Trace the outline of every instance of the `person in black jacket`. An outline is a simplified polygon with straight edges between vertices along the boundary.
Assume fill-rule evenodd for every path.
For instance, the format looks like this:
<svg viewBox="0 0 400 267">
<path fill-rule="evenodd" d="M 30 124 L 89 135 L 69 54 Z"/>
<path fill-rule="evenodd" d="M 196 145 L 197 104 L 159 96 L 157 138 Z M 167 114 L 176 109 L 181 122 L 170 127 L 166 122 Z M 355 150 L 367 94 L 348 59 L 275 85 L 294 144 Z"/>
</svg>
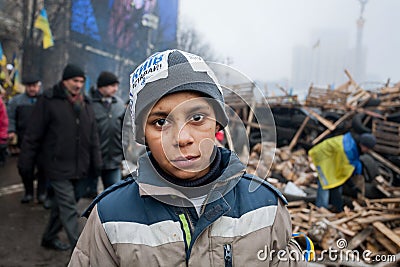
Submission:
<svg viewBox="0 0 400 267">
<path fill-rule="evenodd" d="M 122 138 L 122 126 L 126 108 L 122 100 L 114 94 L 118 91 L 119 81 L 117 76 L 110 72 L 102 71 L 97 80 L 97 89 L 93 88 L 91 91 L 92 103 L 96 119 L 99 136 L 101 152 L 103 164 L 101 174 L 104 190 L 121 179 L 121 163 L 123 159 Z M 90 180 L 89 191 L 85 196 L 92 197 L 97 196 L 97 189 L 98 177 L 92 177 Z"/>
<path fill-rule="evenodd" d="M 38 76 L 30 75 L 23 78 L 23 83 L 25 86 L 25 93 L 14 96 L 8 103 L 7 108 L 9 119 L 8 136 L 9 140 L 17 139 L 17 146 L 20 148 L 23 141 L 23 138 L 28 125 L 31 120 L 30 117 L 32 113 L 34 106 L 37 101 L 38 97 L 41 93 L 41 82 Z M 36 166 L 38 171 L 36 176 L 38 180 L 36 196 L 39 203 L 43 203 L 46 198 L 46 181 L 42 172 L 40 166 Z M 34 193 L 33 177 L 28 177 L 22 177 L 21 176 L 25 191 L 23 198 L 21 199 L 21 203 L 28 203 L 32 201 Z"/>
<path fill-rule="evenodd" d="M 78 221 L 78 215 L 76 204 L 82 193 L 90 167 L 99 173 L 101 168 L 101 160 L 96 122 L 90 100 L 81 92 L 85 82 L 85 74 L 81 68 L 75 65 L 69 64 L 63 70 L 62 81 L 45 91 L 36 104 L 31 119 L 36 123 L 30 123 L 25 134 L 18 163 L 18 169 L 21 175 L 32 175 L 36 158 L 43 167 L 45 177 L 49 179 L 53 191 L 51 212 L 48 224 L 42 238 L 42 247 L 58 250 L 66 250 L 74 247 L 79 236 Z M 66 232 L 71 246 L 64 244 L 58 239 L 57 234 L 63 227 Z"/>
</svg>

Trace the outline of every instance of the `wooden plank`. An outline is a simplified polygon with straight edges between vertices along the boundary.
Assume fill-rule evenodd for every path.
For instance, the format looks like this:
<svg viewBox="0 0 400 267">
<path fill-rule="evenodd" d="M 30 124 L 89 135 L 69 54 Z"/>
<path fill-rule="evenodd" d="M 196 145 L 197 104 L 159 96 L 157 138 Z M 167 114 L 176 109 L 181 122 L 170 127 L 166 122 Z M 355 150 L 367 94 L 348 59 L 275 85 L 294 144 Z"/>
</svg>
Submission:
<svg viewBox="0 0 400 267">
<path fill-rule="evenodd" d="M 334 221 L 331 222 L 334 224 L 335 224 L 339 225 L 343 223 L 345 223 L 349 221 L 353 220 L 353 219 L 358 217 L 362 215 L 361 214 L 359 211 L 358 213 L 356 213 L 350 216 L 347 216 L 341 219 Z"/>
<path fill-rule="evenodd" d="M 335 128 L 341 123 L 347 119 L 351 116 L 354 115 L 355 111 L 354 110 L 349 112 L 348 112 L 345 114 L 334 123 Z M 329 129 L 327 129 L 315 139 L 312 142 L 313 146 L 314 145 L 324 138 L 327 135 L 331 132 Z"/>
<path fill-rule="evenodd" d="M 389 239 L 396 244 L 399 249 L 400 247 L 400 236 L 399 236 L 396 234 L 384 224 L 381 222 L 378 221 L 373 223 L 373 226 L 379 231 L 383 234 Z"/>
<path fill-rule="evenodd" d="M 400 203 L 400 198 L 385 198 L 381 199 L 369 199 L 369 203 L 380 203 L 384 204 L 391 203 Z"/>
<path fill-rule="evenodd" d="M 377 153 L 372 150 L 371 149 L 368 153 L 374 157 L 376 159 L 382 163 L 386 166 L 390 168 L 397 173 L 400 174 L 400 168 L 399 168 L 387 160 Z"/>
<path fill-rule="evenodd" d="M 387 239 L 384 235 L 379 232 L 378 231 L 375 235 L 375 239 L 388 251 L 393 254 L 396 254 L 397 252 L 397 250 L 396 246 L 392 244 L 390 240 Z"/>
<path fill-rule="evenodd" d="M 400 153 L 400 148 L 394 148 L 386 146 L 381 145 L 377 145 L 373 148 L 377 151 L 375 152 L 385 153 L 383 154 L 399 155 Z"/>
<path fill-rule="evenodd" d="M 308 122 L 310 118 L 308 115 L 303 121 L 301 125 L 297 131 L 294 137 L 290 143 L 289 148 L 289 150 L 292 150 L 297 143 L 298 139 L 300 136 L 305 127 Z"/>
<path fill-rule="evenodd" d="M 381 185 L 377 185 L 376 188 L 386 196 L 389 197 L 393 196 L 392 195 L 390 192 L 386 191 L 384 187 Z"/>
<path fill-rule="evenodd" d="M 321 220 L 328 225 L 338 230 L 347 235 L 351 236 L 355 236 L 356 234 L 355 232 L 338 225 L 332 223 L 328 220 L 324 218 Z"/>
<path fill-rule="evenodd" d="M 346 249 L 351 250 L 355 249 L 371 235 L 373 231 L 373 229 L 372 227 L 368 227 L 364 229 L 354 237 L 351 239 L 346 248 Z"/>
<path fill-rule="evenodd" d="M 253 101 L 250 108 L 249 115 L 247 121 L 251 123 L 253 119 L 254 115 L 255 103 L 256 105 L 256 103 L 254 99 Z M 251 128 L 248 124 L 246 130 L 246 135 L 249 136 Z"/>
<path fill-rule="evenodd" d="M 325 126 L 332 131 L 336 128 L 333 123 L 326 119 L 321 116 L 317 113 L 311 109 L 306 107 L 303 108 L 313 116 Z"/>
<path fill-rule="evenodd" d="M 357 218 L 354 220 L 358 223 L 363 224 L 370 224 L 377 221 L 383 222 L 395 220 L 399 220 L 400 219 L 400 215 L 396 214 L 382 214 L 384 215 L 376 216 L 370 216 L 366 218 Z"/>
<path fill-rule="evenodd" d="M 289 208 L 290 207 L 296 207 L 306 205 L 306 202 L 303 200 L 299 200 L 297 201 L 293 201 L 287 202 L 289 203 L 285 206 Z"/>
</svg>

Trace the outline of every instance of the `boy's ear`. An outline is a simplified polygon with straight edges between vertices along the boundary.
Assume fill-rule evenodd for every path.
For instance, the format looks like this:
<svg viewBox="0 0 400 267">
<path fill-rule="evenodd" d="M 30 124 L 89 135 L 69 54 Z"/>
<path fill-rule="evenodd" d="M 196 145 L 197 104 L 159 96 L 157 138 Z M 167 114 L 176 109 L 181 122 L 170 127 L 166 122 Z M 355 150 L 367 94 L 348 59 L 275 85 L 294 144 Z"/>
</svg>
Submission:
<svg viewBox="0 0 400 267">
<path fill-rule="evenodd" d="M 215 134 L 216 133 L 219 131 L 220 131 L 221 126 L 218 124 L 216 124 Z"/>
</svg>

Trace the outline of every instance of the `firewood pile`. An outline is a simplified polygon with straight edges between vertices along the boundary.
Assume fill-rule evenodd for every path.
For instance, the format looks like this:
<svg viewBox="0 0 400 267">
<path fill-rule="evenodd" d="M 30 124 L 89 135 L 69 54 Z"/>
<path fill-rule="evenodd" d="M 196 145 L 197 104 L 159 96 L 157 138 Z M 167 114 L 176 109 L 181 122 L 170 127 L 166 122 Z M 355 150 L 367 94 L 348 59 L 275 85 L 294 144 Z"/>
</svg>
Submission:
<svg viewBox="0 0 400 267">
<path fill-rule="evenodd" d="M 400 187 L 392 187 L 383 176 L 378 176 L 374 178 L 378 189 L 388 197 L 383 199 L 368 199 L 361 196 L 357 200 L 353 200 L 351 209 L 346 206 L 344 212 L 334 213 L 324 208 L 318 208 L 313 203 L 302 200 L 289 202 L 288 207 L 292 220 L 293 232 L 304 232 L 314 243 L 318 262 L 329 265 L 329 260 L 321 254 L 323 250 L 338 249 L 345 252 L 350 251 L 352 255 L 357 250 L 360 254 L 367 250 L 371 252 L 368 256 L 359 266 L 370 264 L 382 255 L 394 255 L 400 253 Z M 265 178 L 283 192 L 288 182 L 292 182 L 301 188 L 316 187 L 317 174 L 304 149 L 292 151 L 287 147 L 277 148 L 275 158 L 272 152 L 275 147 L 274 143 L 264 142 L 254 146 L 251 152 L 247 170 L 249 172 Z M 342 265 L 353 266 L 355 259 L 346 258 L 347 262 L 341 262 Z M 281 174 L 287 180 L 284 182 L 276 179 L 270 174 Z"/>
<path fill-rule="evenodd" d="M 264 178 L 269 177 L 271 172 L 280 174 L 288 181 L 292 182 L 298 186 L 308 186 L 311 184 L 316 182 L 316 173 L 311 169 L 309 160 L 306 151 L 302 149 L 292 152 L 290 151 L 289 147 L 276 148 L 275 157 L 274 157 L 273 153 L 275 146 L 273 143 L 267 142 L 256 144 L 252 149 L 247 167 L 247 172 Z M 269 179 L 278 188 L 283 188 L 284 184 L 279 182 L 275 179 Z M 271 166 L 271 168 L 267 167 Z"/>
<path fill-rule="evenodd" d="M 338 213 L 333 213 L 324 208 L 319 208 L 312 204 L 301 201 L 289 202 L 288 208 L 292 218 L 293 232 L 303 232 L 307 234 L 315 244 L 316 255 L 321 256 L 321 250 L 337 249 L 354 251 L 356 250 L 361 252 L 367 250 L 371 251 L 371 255 L 367 256 L 373 261 L 377 255 L 394 255 L 400 253 L 400 198 L 386 198 L 384 199 L 365 199 L 353 202 L 354 209 L 351 210 L 346 207 L 344 212 Z"/>
</svg>

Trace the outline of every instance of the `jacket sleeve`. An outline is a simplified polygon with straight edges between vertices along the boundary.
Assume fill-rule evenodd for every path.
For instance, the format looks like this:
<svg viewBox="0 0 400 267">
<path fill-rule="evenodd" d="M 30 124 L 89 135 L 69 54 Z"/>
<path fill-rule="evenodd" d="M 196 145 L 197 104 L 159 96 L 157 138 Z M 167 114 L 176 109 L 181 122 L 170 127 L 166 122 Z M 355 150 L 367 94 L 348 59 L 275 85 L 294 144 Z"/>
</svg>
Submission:
<svg viewBox="0 0 400 267">
<path fill-rule="evenodd" d="M 6 108 L 2 100 L 0 100 L 0 119 L 1 117 L 0 126 L 0 144 L 5 144 L 7 141 L 7 136 L 9 120 L 8 119 Z"/>
<path fill-rule="evenodd" d="M 89 217 L 73 252 L 68 266 L 72 267 L 97 266 L 119 266 L 118 258 L 108 238 L 100 221 L 96 205 L 93 209 Z"/>
<path fill-rule="evenodd" d="M 91 133 L 91 138 L 92 142 L 91 143 L 91 149 L 90 154 L 92 170 L 93 170 L 96 176 L 100 176 L 102 167 L 102 161 L 101 154 L 99 137 L 96 120 L 93 112 L 92 115 L 93 119 Z"/>
<path fill-rule="evenodd" d="M 33 123 L 29 123 L 24 138 L 21 148 L 21 152 L 18 159 L 18 170 L 26 170 L 33 171 L 35 161 L 43 139 L 46 133 L 49 121 L 49 116 L 48 112 L 46 108 L 46 101 L 44 96 L 40 96 L 32 112 L 31 119 Z"/>
<path fill-rule="evenodd" d="M 275 266 L 279 267 L 286 266 L 295 267 L 306 266 L 308 265 L 306 260 L 302 258 L 302 252 L 299 246 L 296 241 L 292 238 L 292 228 L 290 215 L 285 205 L 279 199 L 278 208 L 276 213 L 276 217 L 272 228 L 271 239 L 271 243 L 270 247 L 277 253 L 273 257 L 270 266 Z"/>
<path fill-rule="evenodd" d="M 8 102 L 7 107 L 8 118 L 9 118 L 8 132 L 16 132 L 16 116 L 17 102 L 15 98 L 15 97 Z"/>
</svg>

